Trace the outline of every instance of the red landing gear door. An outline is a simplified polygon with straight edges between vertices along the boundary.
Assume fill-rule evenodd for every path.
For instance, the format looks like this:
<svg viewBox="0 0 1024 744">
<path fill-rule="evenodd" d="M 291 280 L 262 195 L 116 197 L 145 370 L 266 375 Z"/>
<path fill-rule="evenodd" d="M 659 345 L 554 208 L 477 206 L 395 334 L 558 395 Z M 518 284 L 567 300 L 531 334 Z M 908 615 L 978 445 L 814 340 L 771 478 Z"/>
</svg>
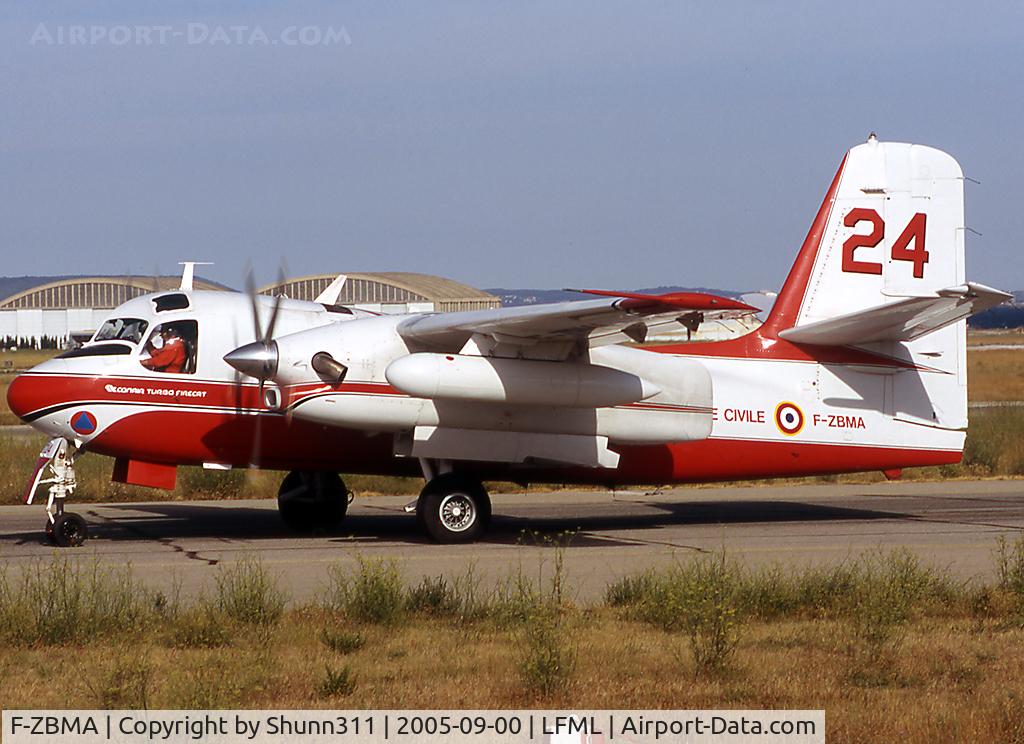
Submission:
<svg viewBox="0 0 1024 744">
<path fill-rule="evenodd" d="M 23 496 L 23 500 L 25 504 L 31 504 L 33 498 L 43 474 L 45 467 L 51 462 L 58 452 L 63 439 L 58 437 L 51 440 L 44 446 L 37 458 L 33 475 Z"/>
</svg>

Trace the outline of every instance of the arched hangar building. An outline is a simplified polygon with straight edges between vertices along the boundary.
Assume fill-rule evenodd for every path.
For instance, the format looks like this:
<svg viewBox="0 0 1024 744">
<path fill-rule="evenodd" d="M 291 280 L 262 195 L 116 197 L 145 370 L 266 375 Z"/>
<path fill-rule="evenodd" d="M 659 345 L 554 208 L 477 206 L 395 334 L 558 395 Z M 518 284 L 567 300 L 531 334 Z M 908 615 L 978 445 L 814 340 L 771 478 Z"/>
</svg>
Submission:
<svg viewBox="0 0 1024 744">
<path fill-rule="evenodd" d="M 348 273 L 337 303 L 385 313 L 428 312 L 441 312 L 492 308 L 501 306 L 500 298 L 475 288 L 443 277 L 409 272 L 380 272 L 376 273 Z M 337 278 L 338 274 L 319 274 L 290 279 L 269 285 L 259 291 L 264 294 L 275 295 L 282 294 L 290 298 L 312 301 Z"/>
<path fill-rule="evenodd" d="M 0 299 L 0 338 L 40 339 L 45 336 L 63 342 L 70 336 L 96 329 L 114 307 L 141 294 L 176 289 L 180 283 L 180 277 L 93 276 L 87 277 L 39 278 L 26 287 L 26 281 L 8 280 L 1 285 L 7 287 L 7 296 Z M 430 275 L 401 272 L 349 273 L 338 300 L 339 304 L 353 305 L 378 312 L 427 312 L 500 307 L 500 299 L 485 292 L 451 280 Z M 291 279 L 262 288 L 261 293 L 282 294 L 295 299 L 313 300 L 336 278 L 338 274 L 322 274 Z M 225 286 L 195 277 L 194 288 L 207 290 L 227 290 Z"/>
</svg>

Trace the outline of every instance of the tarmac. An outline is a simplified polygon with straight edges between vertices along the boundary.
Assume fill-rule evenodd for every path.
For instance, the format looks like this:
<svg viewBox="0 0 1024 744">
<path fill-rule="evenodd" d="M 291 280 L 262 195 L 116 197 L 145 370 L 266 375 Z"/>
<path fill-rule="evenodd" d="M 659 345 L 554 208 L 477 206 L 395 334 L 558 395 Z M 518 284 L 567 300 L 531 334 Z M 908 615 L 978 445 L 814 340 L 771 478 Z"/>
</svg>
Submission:
<svg viewBox="0 0 1024 744">
<path fill-rule="evenodd" d="M 82 565 L 129 566 L 141 583 L 168 591 L 176 586 L 185 598 L 212 591 L 221 568 L 245 556 L 257 556 L 296 602 L 314 599 L 327 587 L 329 566 L 350 570 L 359 557 L 394 559 L 410 580 L 441 574 L 451 577 L 465 574 L 470 566 L 484 587 L 510 574 L 550 575 L 556 544 L 562 544 L 566 574 L 579 602 L 598 600 L 610 582 L 626 574 L 722 550 L 751 566 L 778 564 L 785 567 L 838 564 L 868 551 L 901 546 L 965 579 L 992 580 L 995 571 L 994 550 L 1000 535 L 1014 541 L 1024 531 L 1024 480 L 926 483 L 685 488 L 653 492 L 554 491 L 495 495 L 492 527 L 482 542 L 455 546 L 434 544 L 418 531 L 414 517 L 402 511 L 408 496 L 356 498 L 342 527 L 333 534 L 295 535 L 282 526 L 273 500 L 69 504 L 90 523 L 91 537 L 82 548 L 56 549 L 45 539 L 41 506 L 0 506 L 0 561 L 10 575 L 41 569 L 56 555 Z"/>
</svg>

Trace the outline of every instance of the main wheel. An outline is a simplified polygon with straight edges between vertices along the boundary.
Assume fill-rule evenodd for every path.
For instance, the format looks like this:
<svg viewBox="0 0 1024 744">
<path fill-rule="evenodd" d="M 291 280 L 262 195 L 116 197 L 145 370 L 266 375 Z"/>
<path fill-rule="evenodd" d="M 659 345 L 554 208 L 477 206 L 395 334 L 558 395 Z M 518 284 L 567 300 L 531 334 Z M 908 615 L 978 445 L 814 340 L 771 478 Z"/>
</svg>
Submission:
<svg viewBox="0 0 1024 744">
<path fill-rule="evenodd" d="M 454 473 L 449 473 L 434 478 L 424 488 L 417 503 L 417 517 L 429 535 L 439 543 L 461 543 L 472 542 L 482 536 L 491 519 L 491 504 L 487 492 L 480 482 Z"/>
<path fill-rule="evenodd" d="M 85 542 L 88 533 L 87 524 L 83 518 L 77 514 L 65 512 L 56 517 L 53 524 L 52 538 L 56 545 L 63 547 L 79 547 Z"/>
<path fill-rule="evenodd" d="M 325 471 L 291 471 L 284 479 L 279 490 L 278 499 L 279 514 L 286 525 L 297 531 L 307 532 L 316 529 L 333 529 L 341 523 L 346 515 L 348 503 L 348 491 L 342 479 L 337 473 Z"/>
</svg>

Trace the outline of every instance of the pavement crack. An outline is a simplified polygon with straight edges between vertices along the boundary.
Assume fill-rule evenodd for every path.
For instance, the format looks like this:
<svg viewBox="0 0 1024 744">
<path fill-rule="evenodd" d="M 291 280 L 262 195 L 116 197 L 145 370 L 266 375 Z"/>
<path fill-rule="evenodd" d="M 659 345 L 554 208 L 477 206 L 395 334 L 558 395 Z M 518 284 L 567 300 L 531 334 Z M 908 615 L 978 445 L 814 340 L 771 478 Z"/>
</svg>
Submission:
<svg viewBox="0 0 1024 744">
<path fill-rule="evenodd" d="M 907 521 L 952 525 L 959 525 L 971 527 L 988 527 L 996 529 L 1019 531 L 1024 531 L 1024 527 L 1020 525 L 1009 525 L 983 521 L 967 521 L 955 519 L 945 519 L 910 515 L 903 517 Z"/>
<path fill-rule="evenodd" d="M 642 546 L 644 545 L 661 546 L 686 550 L 703 554 L 710 554 L 716 552 L 698 546 L 663 540 L 654 540 L 620 536 L 608 536 L 595 533 L 583 532 L 582 534 L 590 538 L 601 541 L 610 542 L 625 543 Z"/>
<path fill-rule="evenodd" d="M 119 527 L 143 539 L 154 541 L 166 547 L 190 560 L 195 560 L 214 567 L 220 563 L 219 559 L 208 558 L 201 556 L 197 550 L 187 550 L 174 542 L 173 538 L 165 537 L 158 537 L 148 534 L 140 528 L 130 523 L 114 521 L 91 509 L 86 512 L 91 517 L 102 520 L 109 524 Z"/>
</svg>

